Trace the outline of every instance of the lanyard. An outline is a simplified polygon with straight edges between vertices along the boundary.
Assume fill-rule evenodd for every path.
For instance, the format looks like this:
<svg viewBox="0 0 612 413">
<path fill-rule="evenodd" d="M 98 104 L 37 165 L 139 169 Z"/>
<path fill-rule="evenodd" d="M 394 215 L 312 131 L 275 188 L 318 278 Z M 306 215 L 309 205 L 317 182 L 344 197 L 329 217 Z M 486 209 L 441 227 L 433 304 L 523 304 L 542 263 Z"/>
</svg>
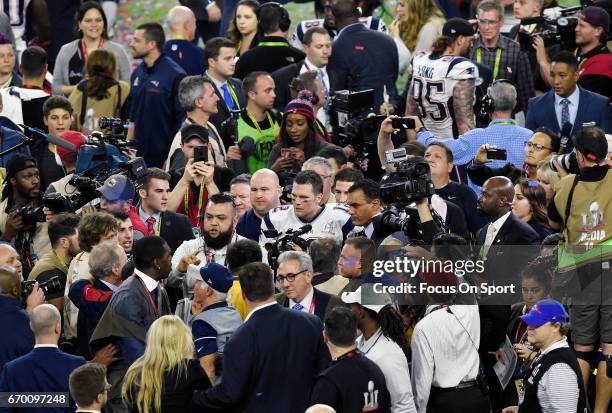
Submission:
<svg viewBox="0 0 612 413">
<path fill-rule="evenodd" d="M 197 215 L 198 223 L 200 220 L 200 213 L 202 206 L 203 197 L 204 191 L 204 183 L 203 181 L 200 185 L 200 187 L 198 201 Z M 186 190 L 188 191 L 185 191 L 184 200 L 184 204 L 185 212 L 188 216 L 189 214 L 189 194 L 190 190 Z M 160 217 L 160 222 L 161 220 L 161 215 Z"/>
<path fill-rule="evenodd" d="M 161 225 L 162 217 L 160 213 L 160 217 L 156 224 L 155 229 L 155 235 L 158 236 L 160 235 L 161 227 Z M 188 192 L 187 190 L 186 192 Z"/>
<path fill-rule="evenodd" d="M 361 351 L 364 355 L 368 354 L 368 353 L 377 343 L 383 334 L 382 330 L 381 330 L 375 340 L 373 344 L 365 351 L 361 350 Z"/>
<path fill-rule="evenodd" d="M 136 275 L 136 276 L 143 286 L 153 310 L 155 318 L 159 318 L 159 314 L 157 306 L 152 297 L 151 293 L 144 282 L 140 277 Z M 158 292 L 158 294 L 161 294 L 161 287 Z"/>
<path fill-rule="evenodd" d="M 254 125 L 261 137 L 265 136 L 264 135 L 257 121 L 253 116 L 247 109 L 246 111 L 247 115 L 251 121 Z M 276 132 L 274 127 L 274 123 L 268 111 L 266 111 L 266 115 L 270 125 L 270 127 L 275 135 L 279 134 Z"/>
<path fill-rule="evenodd" d="M 501 48 L 497 48 L 496 56 L 495 61 L 493 73 L 493 80 L 496 80 L 497 76 L 499 72 L 499 66 L 500 64 L 502 51 Z M 482 63 L 482 61 L 481 48 L 477 48 L 477 63 Z"/>
<path fill-rule="evenodd" d="M 288 44 L 284 42 L 262 42 L 258 43 L 258 46 L 265 47 L 278 47 L 287 46 Z"/>
<path fill-rule="evenodd" d="M 84 40 L 82 40 L 80 41 L 80 45 L 82 56 L 83 64 L 85 65 L 87 58 L 88 55 L 86 46 Z M 98 48 L 102 48 L 104 45 L 104 39 L 102 38 L 100 38 Z"/>
<path fill-rule="evenodd" d="M 499 125 L 515 125 L 515 121 L 511 120 L 506 120 L 508 121 L 494 121 L 494 124 Z"/>
</svg>

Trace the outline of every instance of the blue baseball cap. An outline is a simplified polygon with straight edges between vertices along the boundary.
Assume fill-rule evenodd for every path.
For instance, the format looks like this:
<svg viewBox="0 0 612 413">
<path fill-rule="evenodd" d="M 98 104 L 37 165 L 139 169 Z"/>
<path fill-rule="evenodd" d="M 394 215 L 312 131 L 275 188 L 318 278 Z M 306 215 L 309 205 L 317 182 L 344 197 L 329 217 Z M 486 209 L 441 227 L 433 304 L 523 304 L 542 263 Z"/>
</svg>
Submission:
<svg viewBox="0 0 612 413">
<path fill-rule="evenodd" d="M 124 201 L 133 200 L 135 195 L 135 189 L 134 185 L 125 175 L 119 174 L 115 174 L 106 179 L 104 183 L 98 190 L 105 199 L 111 202 Z"/>
<path fill-rule="evenodd" d="M 233 285 L 233 277 L 230 271 L 225 267 L 217 263 L 210 263 L 200 268 L 199 270 L 202 280 L 215 290 L 221 293 L 227 293 Z"/>
<path fill-rule="evenodd" d="M 532 327 L 537 328 L 548 322 L 555 323 L 564 323 L 568 321 L 569 317 L 562 304 L 555 300 L 551 299 L 545 299 L 537 302 L 527 314 L 520 317 L 527 325 Z"/>
</svg>

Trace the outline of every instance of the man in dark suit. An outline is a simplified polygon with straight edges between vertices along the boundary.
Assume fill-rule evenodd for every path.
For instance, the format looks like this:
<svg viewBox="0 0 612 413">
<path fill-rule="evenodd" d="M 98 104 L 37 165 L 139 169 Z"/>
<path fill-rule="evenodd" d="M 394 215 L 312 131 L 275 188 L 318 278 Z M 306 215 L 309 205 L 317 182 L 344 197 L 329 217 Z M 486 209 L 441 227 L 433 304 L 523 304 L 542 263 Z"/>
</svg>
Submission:
<svg viewBox="0 0 612 413">
<path fill-rule="evenodd" d="M 196 31 L 194 41 L 197 44 L 201 36 L 203 43 L 205 43 L 219 32 L 220 22 L 222 16 L 222 12 L 214 0 L 179 0 L 180 4 L 189 8 L 193 11 L 196 19 Z"/>
<path fill-rule="evenodd" d="M 593 122 L 607 133 L 612 133 L 612 111 L 609 106 L 609 99 L 601 95 L 589 91 L 577 85 L 578 79 L 578 65 L 575 57 L 572 53 L 564 51 L 556 55 L 551 64 L 551 73 L 552 89 L 545 94 L 530 99 L 525 126 L 529 129 L 534 130 L 540 127 L 544 126 L 556 133 L 562 132 L 564 124 L 569 123 L 571 127 L 565 134 L 565 144 L 563 149 L 567 153 L 574 149 L 570 137 L 580 130 L 585 124 Z M 562 148 L 564 143 L 562 135 Z"/>
<path fill-rule="evenodd" d="M 156 235 L 161 237 L 166 241 L 173 252 L 185 241 L 194 238 L 193 232 L 189 219 L 184 215 L 167 210 L 167 204 L 170 191 L 170 174 L 158 168 L 149 168 L 147 175 L 144 179 L 139 190 L 139 194 L 141 201 L 138 211 L 141 219 L 145 224 L 147 228 L 147 236 Z"/>
<path fill-rule="evenodd" d="M 293 87 L 292 81 L 302 73 L 310 71 L 315 71 L 323 89 L 323 98 L 321 104 L 321 108 L 325 103 L 325 99 L 329 97 L 330 93 L 334 90 L 331 76 L 326 67 L 328 63 L 332 50 L 331 38 L 327 30 L 321 27 L 316 27 L 308 30 L 304 36 L 303 44 L 306 55 L 305 59 L 296 63 L 286 66 L 272 73 L 271 75 L 275 82 L 276 90 L 275 108 L 282 111 L 288 102 L 293 99 L 292 92 Z M 320 110 L 317 116 L 325 125 L 325 119 L 322 120 Z M 316 92 L 312 96 L 319 96 Z"/>
<path fill-rule="evenodd" d="M 56 307 L 50 304 L 41 304 L 34 309 L 30 315 L 30 326 L 35 337 L 36 344 L 31 352 L 6 364 L 0 375 L 0 392 L 42 392 L 46 393 L 53 392 L 67 393 L 69 376 L 72 371 L 87 362 L 83 357 L 71 355 L 60 351 L 57 345 L 61 332 L 61 319 L 60 314 Z M 70 398 L 68 407 L 47 408 L 46 411 L 53 412 L 74 412 L 76 407 L 74 401 Z M 24 412 L 37 412 L 40 408 L 19 408 Z M 0 409 L 1 410 L 9 411 L 9 409 Z"/>
<path fill-rule="evenodd" d="M 214 85 L 216 94 L 220 98 L 217 105 L 218 112 L 210 116 L 209 120 L 217 129 L 221 137 L 226 148 L 228 148 L 234 143 L 233 140 L 237 140 L 237 136 L 231 137 L 236 134 L 233 129 L 233 123 L 229 120 L 233 111 L 238 111 L 242 109 L 246 106 L 247 100 L 242 89 L 242 84 L 241 80 L 234 77 L 236 66 L 236 44 L 230 40 L 222 37 L 218 37 L 210 40 L 206 43 L 205 50 L 208 68 L 205 74 L 211 79 Z"/>
<path fill-rule="evenodd" d="M 236 330 L 224 348 L 224 367 L 221 383 L 206 391 L 195 393 L 193 400 L 196 405 L 211 409 L 222 409 L 235 412 L 251 413 L 260 412 L 277 413 L 305 411 L 309 404 L 309 397 L 316 375 L 330 363 L 329 353 L 324 344 L 322 334 L 323 325 L 317 317 L 302 312 L 286 309 L 277 304 L 274 295 L 273 273 L 266 264 L 257 262 L 245 265 L 239 272 L 240 285 L 245 302 L 251 311 L 242 326 Z"/>
<path fill-rule="evenodd" d="M 106 379 L 106 368 L 102 365 L 95 363 L 88 363 L 79 367 L 72 372 L 69 377 L 69 383 L 70 393 L 76 403 L 77 407 L 76 413 L 82 412 L 95 413 L 99 413 L 105 405 L 107 400 L 107 393 L 110 387 Z"/>
<path fill-rule="evenodd" d="M 390 98 L 390 102 L 395 107 L 399 107 L 399 99 L 395 85 L 398 75 L 398 54 L 396 45 L 390 36 L 370 30 L 359 22 L 360 12 L 353 0 L 338 0 L 333 4 L 332 9 L 336 22 L 336 26 L 339 31 L 333 43 L 334 52 L 330 58 L 328 68 L 336 77 L 336 91 L 345 89 L 356 91 L 374 89 L 375 95 L 374 109 L 378 110 L 383 102 L 384 86 Z"/>
<path fill-rule="evenodd" d="M 316 315 L 323 322 L 326 316 L 332 308 L 342 303 L 339 298 L 315 289 L 312 284 L 313 272 L 312 260 L 307 253 L 300 251 L 288 251 L 282 253 L 278 259 L 278 277 L 282 292 L 276 296 L 276 300 L 281 306 Z"/>
<path fill-rule="evenodd" d="M 165 290 L 160 281 L 168 277 L 171 267 L 171 259 L 172 255 L 168 245 L 160 236 L 147 236 L 134 243 L 132 257 L 135 265 L 134 274 L 125 280 L 113 294 L 110 301 L 91 338 L 90 345 L 94 349 L 108 342 L 114 342 L 118 344 L 121 350 L 121 361 L 112 365 L 108 373 L 108 379 L 112 386 L 107 407 L 108 411 L 124 411 L 123 403 L 121 397 L 121 387 L 125 373 L 130 365 L 144 353 L 147 332 L 152 323 L 161 316 L 171 314 L 169 301 Z"/>
<path fill-rule="evenodd" d="M 270 2 L 261 5 L 257 13 L 259 23 L 259 27 L 264 35 L 256 47 L 249 50 L 242 55 L 238 61 L 236 67 L 236 77 L 243 79 L 250 73 L 258 71 L 264 71 L 270 73 L 290 64 L 303 60 L 305 56 L 303 52 L 290 45 L 287 39 L 288 31 L 291 25 L 291 20 L 288 12 L 281 4 L 274 2 Z"/>
</svg>

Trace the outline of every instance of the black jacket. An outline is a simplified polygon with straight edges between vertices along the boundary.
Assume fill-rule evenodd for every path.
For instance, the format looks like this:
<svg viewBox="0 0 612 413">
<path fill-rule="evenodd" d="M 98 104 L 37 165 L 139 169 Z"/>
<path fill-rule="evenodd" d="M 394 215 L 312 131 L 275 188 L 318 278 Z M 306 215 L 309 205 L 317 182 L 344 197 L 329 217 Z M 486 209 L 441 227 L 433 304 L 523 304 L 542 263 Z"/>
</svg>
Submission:
<svg viewBox="0 0 612 413">
<path fill-rule="evenodd" d="M 296 63 L 286 66 L 274 71 L 271 75 L 274 80 L 276 97 L 274 106 L 278 111 L 283 111 L 286 105 L 292 100 L 291 95 L 290 85 L 293 79 L 300 75 L 300 73 L 305 63 L 305 59 Z M 335 78 L 332 72 L 326 70 L 330 83 L 330 95 L 335 91 Z M 317 70 L 316 66 L 309 69 L 312 70 Z"/>
<path fill-rule="evenodd" d="M 210 117 L 209 120 L 216 128 L 226 148 L 226 149 L 234 143 L 230 140 L 234 133 L 233 128 L 229 120 L 231 113 L 224 99 L 223 93 L 215 86 L 215 92 L 220 99 L 217 104 L 218 112 Z M 234 78 L 230 78 L 227 82 L 235 94 L 238 101 L 239 108 L 241 109 L 246 108 L 247 100 L 243 92 L 241 80 Z"/>
<path fill-rule="evenodd" d="M 297 62 L 305 58 L 305 54 L 297 48 L 291 47 L 285 37 L 267 36 L 261 39 L 257 47 L 249 50 L 243 54 L 237 62 L 235 76 L 241 80 L 248 74 L 255 71 L 263 71 L 271 73 L 283 67 Z M 287 46 L 267 45 L 270 43 L 285 43 Z"/>
<path fill-rule="evenodd" d="M 495 176 L 504 176 L 510 179 L 515 185 L 523 175 L 523 171 L 515 166 L 511 163 L 506 163 L 503 167 L 497 168 L 492 168 L 484 164 L 476 164 L 472 161 L 468 165 L 466 169 L 468 175 L 474 184 L 479 186 L 483 186 L 484 182 L 488 179 Z"/>
<path fill-rule="evenodd" d="M 314 292 L 313 295 L 313 299 L 315 303 L 314 313 L 323 323 L 327 313 L 336 306 L 342 304 L 341 300 L 337 297 L 318 290 L 312 286 Z M 277 302 L 283 307 L 288 308 L 289 306 L 289 298 L 283 293 L 279 293 L 276 297 Z"/>
<path fill-rule="evenodd" d="M 169 211 L 161 212 L 161 222 L 160 235 L 168 244 L 173 253 L 183 242 L 194 238 L 192 228 L 188 217 L 184 215 Z"/>
</svg>

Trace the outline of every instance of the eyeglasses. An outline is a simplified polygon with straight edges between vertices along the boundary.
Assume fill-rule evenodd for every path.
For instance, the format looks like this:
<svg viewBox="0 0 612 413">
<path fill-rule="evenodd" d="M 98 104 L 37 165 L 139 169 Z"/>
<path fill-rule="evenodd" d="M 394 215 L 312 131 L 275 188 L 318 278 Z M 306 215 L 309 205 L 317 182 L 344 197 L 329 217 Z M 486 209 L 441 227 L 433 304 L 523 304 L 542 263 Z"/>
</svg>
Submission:
<svg viewBox="0 0 612 413">
<path fill-rule="evenodd" d="M 496 25 L 501 20 L 499 20 L 480 19 L 478 21 L 479 24 L 484 25 Z"/>
<path fill-rule="evenodd" d="M 294 274 L 290 273 L 285 276 L 278 276 L 279 283 L 281 283 L 286 280 L 287 282 L 292 283 L 294 282 L 297 276 L 307 271 L 306 269 Z"/>
<path fill-rule="evenodd" d="M 533 149 L 537 151 L 540 151 L 544 149 L 551 150 L 552 152 L 552 148 L 546 147 L 540 144 L 535 144 L 529 141 L 525 141 L 524 143 L 525 147 L 529 149 Z"/>
</svg>

